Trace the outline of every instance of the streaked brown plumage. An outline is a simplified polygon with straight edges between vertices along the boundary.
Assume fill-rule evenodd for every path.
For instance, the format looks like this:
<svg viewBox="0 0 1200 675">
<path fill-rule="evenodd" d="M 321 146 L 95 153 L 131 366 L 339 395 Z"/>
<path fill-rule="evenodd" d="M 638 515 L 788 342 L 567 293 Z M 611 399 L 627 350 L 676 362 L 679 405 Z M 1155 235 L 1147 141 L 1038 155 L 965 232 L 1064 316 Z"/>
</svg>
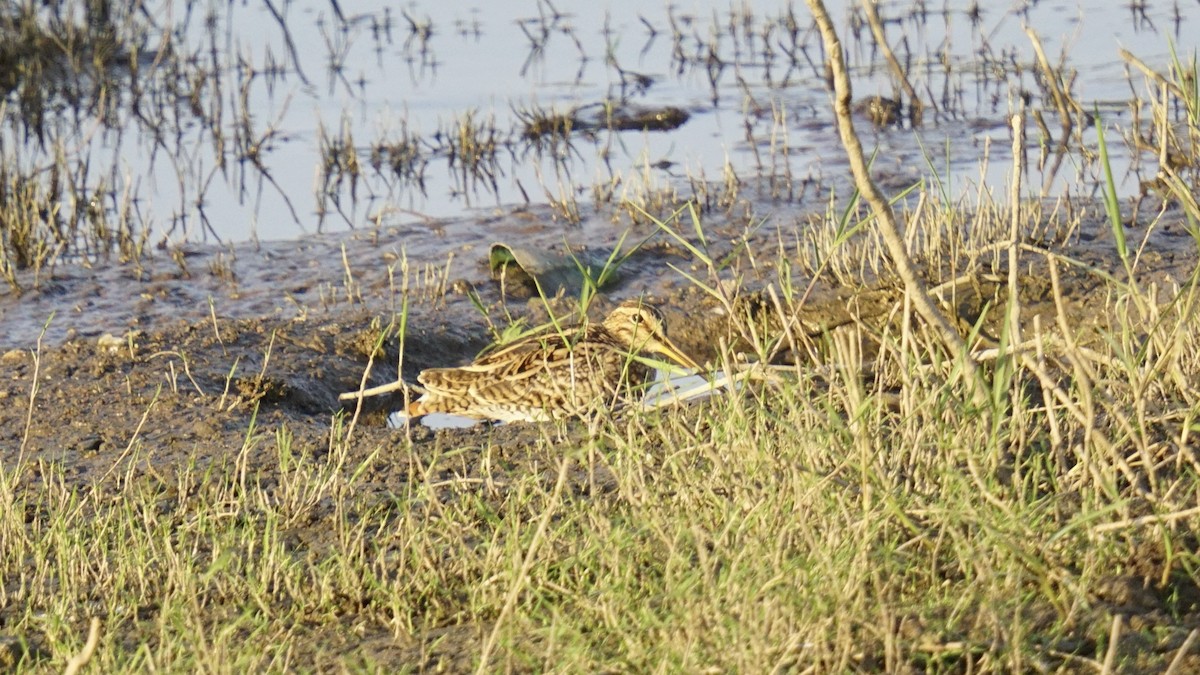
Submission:
<svg viewBox="0 0 1200 675">
<path fill-rule="evenodd" d="M 649 381 L 653 369 L 632 357 L 639 354 L 658 353 L 697 371 L 700 367 L 667 338 L 665 322 L 657 311 L 642 304 L 626 303 L 613 310 L 600 324 L 588 323 L 582 326 L 530 336 L 490 353 L 463 367 L 427 369 L 417 377 L 426 392 L 408 406 L 410 418 L 436 412 L 503 421 L 539 421 L 577 415 L 619 403 L 627 393 Z"/>
</svg>

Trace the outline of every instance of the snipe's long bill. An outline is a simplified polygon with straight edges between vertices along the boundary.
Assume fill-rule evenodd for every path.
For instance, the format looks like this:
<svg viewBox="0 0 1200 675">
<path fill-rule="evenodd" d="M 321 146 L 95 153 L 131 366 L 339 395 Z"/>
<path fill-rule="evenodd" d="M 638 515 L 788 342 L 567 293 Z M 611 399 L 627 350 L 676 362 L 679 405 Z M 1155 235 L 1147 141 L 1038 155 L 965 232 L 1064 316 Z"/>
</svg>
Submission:
<svg viewBox="0 0 1200 675">
<path fill-rule="evenodd" d="M 425 369 L 417 378 L 425 391 L 406 411 L 411 418 L 437 412 L 498 421 L 541 421 L 585 414 L 592 411 L 619 406 L 644 391 L 644 386 L 653 376 L 653 368 L 634 357 L 645 354 L 659 354 L 697 372 L 701 367 L 667 338 L 665 322 L 659 312 L 647 305 L 628 303 L 615 308 L 600 324 L 590 323 L 560 332 L 553 331 L 528 337 L 483 356 L 465 367 Z"/>
</svg>

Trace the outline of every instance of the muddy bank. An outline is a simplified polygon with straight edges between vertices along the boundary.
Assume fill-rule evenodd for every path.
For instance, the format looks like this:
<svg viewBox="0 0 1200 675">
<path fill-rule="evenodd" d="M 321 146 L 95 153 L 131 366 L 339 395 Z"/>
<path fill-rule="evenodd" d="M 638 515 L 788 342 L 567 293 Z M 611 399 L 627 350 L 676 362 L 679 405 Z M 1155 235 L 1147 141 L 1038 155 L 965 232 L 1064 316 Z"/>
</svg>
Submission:
<svg viewBox="0 0 1200 675">
<path fill-rule="evenodd" d="M 758 330 L 779 331 L 769 320 L 779 296 L 760 292 L 785 280 L 806 299 L 797 325 L 812 338 L 854 322 L 893 322 L 903 294 L 894 280 L 865 273 L 856 282 L 825 268 L 817 282 L 787 247 L 801 241 L 815 216 L 776 214 L 767 225 L 753 219 L 705 214 L 705 240 L 680 241 L 649 225 L 619 228 L 595 213 L 585 229 L 555 222 L 549 210 L 516 209 L 473 220 L 415 223 L 308 240 L 168 251 L 140 264 L 58 269 L 26 294 L 0 294 L 0 345 L 7 457 L 22 434 L 35 370 L 40 376 L 27 444 L 71 462 L 128 445 L 133 427 L 153 401 L 146 430 L 164 429 L 164 445 L 210 444 L 214 428 L 244 431 L 244 415 L 257 408 L 261 419 L 325 426 L 342 408 L 337 394 L 395 381 L 398 375 L 411 383 L 422 368 L 466 363 L 510 322 L 522 317 L 532 326 L 547 319 L 547 308 L 561 315 L 576 311 L 578 288 L 558 289 L 546 301 L 515 285 L 503 287 L 488 270 L 488 250 L 497 240 L 553 252 L 610 254 L 622 234 L 638 245 L 623 264 L 617 282 L 605 287 L 590 312 L 597 317 L 625 298 L 646 297 L 664 311 L 673 339 L 700 361 L 712 358 L 720 344 L 744 347 L 745 323 L 767 320 Z M 1040 317 L 1047 326 L 1056 320 L 1044 249 L 1069 256 L 1071 264 L 1059 264 L 1067 311 L 1082 327 L 1104 318 L 1095 311 L 1104 275 L 1122 278 L 1125 273 L 1106 225 L 1096 216 L 1030 239 L 1020 272 L 1024 318 Z M 1185 282 L 1196 266 L 1196 250 L 1181 221 L 1168 219 L 1151 230 L 1131 228 L 1131 242 L 1144 235 L 1137 258 L 1139 282 L 1166 289 Z M 955 308 L 965 331 L 983 316 L 982 335 L 999 335 L 999 313 L 991 310 L 1005 299 L 1006 278 L 995 274 L 967 275 L 950 284 L 954 269 L 928 270 L 944 303 Z M 361 425 L 381 427 L 384 413 L 401 405 L 404 393 L 366 400 Z M 712 295 L 717 287 L 735 299 L 735 318 Z M 722 266 L 709 270 L 688 248 L 700 247 Z M 925 264 L 936 265 L 940 254 L 930 253 Z M 787 362 L 795 356 L 782 351 L 775 356 Z M 859 255 L 849 243 L 846 258 Z M 706 291 L 684 275 L 710 286 Z"/>
</svg>

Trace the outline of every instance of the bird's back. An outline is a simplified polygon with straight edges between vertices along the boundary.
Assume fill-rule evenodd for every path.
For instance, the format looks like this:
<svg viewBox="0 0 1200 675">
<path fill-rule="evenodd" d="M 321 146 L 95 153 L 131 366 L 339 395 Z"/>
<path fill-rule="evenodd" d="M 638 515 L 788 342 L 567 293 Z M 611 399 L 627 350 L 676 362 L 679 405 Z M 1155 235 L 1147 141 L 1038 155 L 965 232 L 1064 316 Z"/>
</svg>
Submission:
<svg viewBox="0 0 1200 675">
<path fill-rule="evenodd" d="M 590 325 L 570 333 L 556 333 L 528 338 L 484 356 L 465 367 L 428 369 L 417 378 L 426 391 L 417 404 L 416 413 L 445 412 L 505 421 L 540 420 L 576 415 L 607 404 L 615 403 L 627 389 L 641 385 L 649 378 L 650 368 L 635 360 L 602 326 Z"/>
</svg>

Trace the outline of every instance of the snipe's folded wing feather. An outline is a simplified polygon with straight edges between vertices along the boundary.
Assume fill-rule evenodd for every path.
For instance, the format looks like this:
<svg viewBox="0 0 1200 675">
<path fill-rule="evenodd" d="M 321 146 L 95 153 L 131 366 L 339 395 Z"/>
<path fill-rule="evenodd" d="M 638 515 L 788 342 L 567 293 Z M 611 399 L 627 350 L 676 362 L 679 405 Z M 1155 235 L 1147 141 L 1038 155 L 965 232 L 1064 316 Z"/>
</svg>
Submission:
<svg viewBox="0 0 1200 675">
<path fill-rule="evenodd" d="M 534 337 L 525 339 L 482 357 L 473 363 L 462 367 L 427 369 L 418 376 L 418 380 L 426 389 L 460 391 L 471 389 L 491 383 L 514 383 L 539 377 L 542 372 L 553 368 L 553 364 L 569 359 L 571 351 L 558 334 L 547 337 Z"/>
</svg>

